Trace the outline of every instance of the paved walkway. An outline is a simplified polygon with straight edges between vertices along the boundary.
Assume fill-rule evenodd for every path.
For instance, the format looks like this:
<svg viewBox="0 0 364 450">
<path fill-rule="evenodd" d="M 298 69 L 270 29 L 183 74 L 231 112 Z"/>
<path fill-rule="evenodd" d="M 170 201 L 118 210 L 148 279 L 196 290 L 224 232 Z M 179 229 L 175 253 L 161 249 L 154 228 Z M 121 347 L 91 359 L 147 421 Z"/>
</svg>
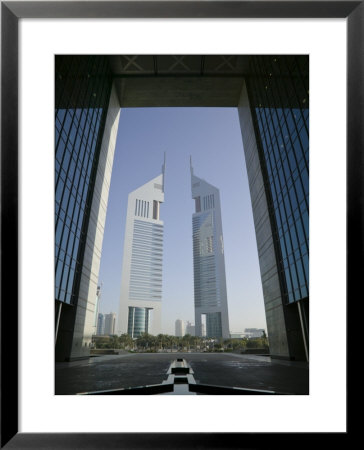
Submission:
<svg viewBox="0 0 364 450">
<path fill-rule="evenodd" d="M 223 386 L 270 390 L 287 394 L 296 394 L 300 395 L 309 393 L 309 372 L 307 363 L 283 361 L 264 356 L 226 353 L 146 353 L 140 354 L 106 355 L 68 363 L 56 363 L 55 378 L 55 393 L 63 395 L 102 390 L 142 386 L 162 383 L 167 377 L 167 371 L 172 361 L 178 358 L 185 358 L 194 371 L 194 376 L 197 383 Z"/>
</svg>

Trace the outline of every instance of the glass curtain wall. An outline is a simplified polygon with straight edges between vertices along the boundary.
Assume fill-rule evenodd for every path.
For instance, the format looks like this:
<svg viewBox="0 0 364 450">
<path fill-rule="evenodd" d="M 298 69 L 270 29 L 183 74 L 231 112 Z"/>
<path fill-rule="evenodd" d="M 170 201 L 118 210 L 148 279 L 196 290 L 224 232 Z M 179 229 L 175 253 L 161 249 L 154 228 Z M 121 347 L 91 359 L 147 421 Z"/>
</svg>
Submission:
<svg viewBox="0 0 364 450">
<path fill-rule="evenodd" d="M 111 89 L 112 81 L 107 57 L 93 56 L 55 56 L 55 181 L 55 300 L 69 304 L 77 304 L 79 276 L 82 267 L 83 255 L 94 185 L 94 181 Z"/>
<path fill-rule="evenodd" d="M 215 234 L 213 211 L 194 216 L 192 220 L 193 224 L 193 253 L 194 275 L 194 289 L 195 307 L 220 307 L 221 303 L 220 292 L 218 288 L 218 283 L 216 274 L 216 270 L 214 234 Z"/>
<path fill-rule="evenodd" d="M 148 333 L 149 329 L 150 316 L 150 308 L 129 307 L 128 328 L 128 333 L 132 338 L 136 338 L 140 337 L 143 333 Z"/>
<path fill-rule="evenodd" d="M 206 316 L 206 336 L 211 338 L 215 338 L 222 337 L 221 312 L 217 312 L 215 313 L 207 313 Z"/>
<path fill-rule="evenodd" d="M 134 220 L 134 228 L 132 248 L 129 295 L 130 301 L 162 301 L 162 270 L 163 248 L 163 225 L 140 220 Z"/>
<path fill-rule="evenodd" d="M 309 108 L 309 56 L 253 56 L 250 62 L 250 72 L 253 76 L 247 77 L 248 90 L 252 113 L 258 139 L 258 148 L 265 184 L 269 187 L 266 191 L 280 274 L 280 282 L 286 304 L 309 298 Z"/>
</svg>

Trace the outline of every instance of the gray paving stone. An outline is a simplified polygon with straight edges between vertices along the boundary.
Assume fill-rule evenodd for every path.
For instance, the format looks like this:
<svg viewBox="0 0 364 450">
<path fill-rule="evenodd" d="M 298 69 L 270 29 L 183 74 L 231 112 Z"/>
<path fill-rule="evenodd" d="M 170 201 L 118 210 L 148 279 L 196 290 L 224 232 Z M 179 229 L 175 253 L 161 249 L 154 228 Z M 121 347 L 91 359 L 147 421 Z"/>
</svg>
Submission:
<svg viewBox="0 0 364 450">
<path fill-rule="evenodd" d="M 185 358 L 194 371 L 194 376 L 197 383 L 222 386 L 269 390 L 285 394 L 305 395 L 309 393 L 309 375 L 308 364 L 288 361 L 274 360 L 268 357 L 251 355 L 240 355 L 228 353 L 168 353 L 152 354 L 132 354 L 96 357 L 81 361 L 76 361 L 69 363 L 56 363 L 55 378 L 55 394 L 64 395 L 70 395 L 85 392 L 160 384 L 167 378 L 167 371 L 172 361 L 177 358 Z"/>
</svg>

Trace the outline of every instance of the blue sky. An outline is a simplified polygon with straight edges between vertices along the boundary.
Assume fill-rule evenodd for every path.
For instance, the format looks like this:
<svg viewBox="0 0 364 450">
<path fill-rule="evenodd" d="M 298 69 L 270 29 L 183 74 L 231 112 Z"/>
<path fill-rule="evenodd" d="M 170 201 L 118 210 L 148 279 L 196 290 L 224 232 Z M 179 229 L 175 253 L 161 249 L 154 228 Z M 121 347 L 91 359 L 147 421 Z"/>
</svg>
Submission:
<svg viewBox="0 0 364 450">
<path fill-rule="evenodd" d="M 106 221 L 99 280 L 102 285 L 100 313 L 118 312 L 127 201 L 129 193 L 161 173 L 164 152 L 166 152 L 165 201 L 161 208 L 161 218 L 164 222 L 163 293 L 162 308 L 162 325 L 164 333 L 174 334 L 175 319 L 189 320 L 194 323 L 193 271 L 192 250 L 192 214 L 194 210 L 194 202 L 191 197 L 189 158 L 191 154 L 195 175 L 220 189 L 225 256 L 230 331 L 243 331 L 246 327 L 266 328 L 264 306 L 251 205 L 238 115 L 236 108 L 128 108 L 121 111 Z"/>
</svg>

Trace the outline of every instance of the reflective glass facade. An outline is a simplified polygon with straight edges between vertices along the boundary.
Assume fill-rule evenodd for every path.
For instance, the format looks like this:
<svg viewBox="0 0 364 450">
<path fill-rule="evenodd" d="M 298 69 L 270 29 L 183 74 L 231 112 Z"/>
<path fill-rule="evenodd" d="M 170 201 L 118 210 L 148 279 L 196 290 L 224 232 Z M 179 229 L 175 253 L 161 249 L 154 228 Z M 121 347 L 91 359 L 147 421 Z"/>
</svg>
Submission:
<svg viewBox="0 0 364 450">
<path fill-rule="evenodd" d="M 216 312 L 214 313 L 207 313 L 206 316 L 206 336 L 209 337 L 222 337 L 222 331 L 221 314 L 220 312 Z"/>
<path fill-rule="evenodd" d="M 308 56 L 252 56 L 250 62 L 251 75 L 246 79 L 256 133 L 263 176 L 266 186 L 267 199 L 277 255 L 281 286 L 285 302 L 290 303 L 309 297 L 309 94 L 309 63 Z"/>
<path fill-rule="evenodd" d="M 194 289 L 195 307 L 217 307 L 221 306 L 220 290 L 218 288 L 214 243 L 215 239 L 214 236 L 216 233 L 214 229 L 214 216 L 213 211 L 194 215 L 192 220 L 193 224 L 193 253 L 194 275 Z"/>
<path fill-rule="evenodd" d="M 207 336 L 217 338 L 221 337 L 230 338 L 229 326 L 226 281 L 222 221 L 219 189 L 204 180 L 195 176 L 191 159 L 190 163 L 191 177 L 191 193 L 195 203 L 195 212 L 192 216 L 193 267 L 194 271 L 194 295 L 195 317 L 195 336 L 204 336 L 204 330 L 202 318 L 206 319 L 206 328 Z"/>
<path fill-rule="evenodd" d="M 129 291 L 129 300 L 162 301 L 162 269 L 163 247 L 163 225 L 135 219 L 134 224 L 134 230 L 132 247 L 131 264 Z"/>
<path fill-rule="evenodd" d="M 55 93 L 55 299 L 73 305 L 77 299 L 78 281 L 82 267 L 83 255 L 95 175 L 111 88 L 111 81 L 108 57 L 80 56 L 56 56 L 55 63 L 56 88 Z"/>
<path fill-rule="evenodd" d="M 150 308 L 129 307 L 128 320 L 128 333 L 131 337 L 135 338 L 139 337 L 142 333 L 148 333 L 149 327 L 149 322 Z"/>
</svg>

